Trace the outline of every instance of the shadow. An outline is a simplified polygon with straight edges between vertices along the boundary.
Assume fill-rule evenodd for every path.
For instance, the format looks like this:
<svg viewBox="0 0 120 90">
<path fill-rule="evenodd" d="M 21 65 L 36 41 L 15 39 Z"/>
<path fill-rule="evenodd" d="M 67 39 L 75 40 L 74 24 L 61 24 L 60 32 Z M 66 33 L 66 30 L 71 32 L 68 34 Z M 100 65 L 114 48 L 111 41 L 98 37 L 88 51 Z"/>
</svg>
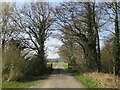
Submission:
<svg viewBox="0 0 120 90">
<path fill-rule="evenodd" d="M 53 69 L 53 73 L 52 71 L 51 75 L 62 75 L 60 74 L 65 75 L 74 76 L 65 69 L 55 68 L 57 69 Z"/>
<path fill-rule="evenodd" d="M 66 74 L 67 73 L 65 69 L 53 69 L 52 75 L 53 74 Z"/>
<path fill-rule="evenodd" d="M 62 66 L 61 64 L 57 65 L 57 68 L 54 68 L 52 70 L 49 70 L 47 72 L 50 71 L 50 73 L 49 74 L 44 74 L 39 76 L 29 76 L 26 79 L 24 79 L 24 81 L 21 81 L 21 82 L 36 81 L 36 80 L 46 80 L 49 79 L 51 75 L 52 77 L 60 77 L 58 75 L 67 75 L 67 76 L 73 76 L 73 74 L 69 73 L 69 70 L 63 69 L 63 68 L 61 68 Z M 57 76 L 56 76 L 57 75 Z"/>
<path fill-rule="evenodd" d="M 27 82 L 40 80 L 44 80 L 48 79 L 50 74 L 51 74 L 53 70 L 51 68 L 47 68 L 45 71 L 47 72 L 39 75 L 30 75 L 32 74 L 27 75 L 21 79 L 16 81 L 21 82 Z"/>
<path fill-rule="evenodd" d="M 23 80 L 19 80 L 16 82 L 28 82 L 40 80 L 44 80 L 48 79 L 48 75 L 46 74 L 38 76 L 26 76 L 28 77 L 21 79 Z"/>
</svg>

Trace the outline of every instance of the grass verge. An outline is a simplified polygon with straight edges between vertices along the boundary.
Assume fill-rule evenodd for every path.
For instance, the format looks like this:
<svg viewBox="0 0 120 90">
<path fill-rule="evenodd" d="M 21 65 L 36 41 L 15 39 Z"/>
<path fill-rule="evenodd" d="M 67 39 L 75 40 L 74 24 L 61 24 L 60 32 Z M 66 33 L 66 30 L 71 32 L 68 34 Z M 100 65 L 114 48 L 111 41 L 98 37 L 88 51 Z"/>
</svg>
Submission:
<svg viewBox="0 0 120 90">
<path fill-rule="evenodd" d="M 40 80 L 36 80 L 38 81 L 34 81 L 22 82 L 3 82 L 2 84 L 2 88 L 26 88 L 30 86 L 34 85 L 40 82 Z"/>
<path fill-rule="evenodd" d="M 89 88 L 101 88 L 101 87 L 97 85 L 98 84 L 91 79 L 92 78 L 86 77 L 82 74 L 78 73 L 76 70 L 72 69 L 71 69 L 66 70 L 70 73 L 82 83 L 87 87 Z M 99 89 L 97 89 L 97 90 L 98 90 Z"/>
<path fill-rule="evenodd" d="M 89 88 L 101 88 L 96 84 L 98 83 L 93 82 L 92 79 L 89 78 L 84 76 L 84 75 L 77 73 L 72 73 L 76 78 L 86 86 Z"/>
<path fill-rule="evenodd" d="M 47 78 L 48 78 L 49 74 L 53 71 L 52 70 L 50 67 L 51 63 L 47 63 L 47 66 L 46 73 L 39 76 L 28 76 L 24 79 L 21 81 L 13 81 L 7 82 L 9 81 L 3 81 L 2 84 L 2 88 L 27 88 L 34 85 L 39 83 L 43 80 Z"/>
<path fill-rule="evenodd" d="M 19 81 L 7 82 L 8 81 L 2 82 L 2 88 L 27 88 L 34 85 L 39 83 L 44 79 L 48 77 L 48 74 L 46 74 L 44 75 L 35 77 L 31 77 L 33 78 L 33 80 L 27 81 Z"/>
<path fill-rule="evenodd" d="M 48 74 L 44 75 L 35 77 L 31 77 L 34 79 L 30 81 L 21 81 L 7 82 L 8 81 L 2 82 L 2 88 L 27 88 L 34 85 L 39 83 L 44 79 L 48 77 Z"/>
<path fill-rule="evenodd" d="M 91 78 L 87 77 L 86 77 L 82 74 L 77 73 L 77 71 L 73 69 L 68 69 L 68 64 L 64 63 L 62 63 L 63 67 L 70 73 L 72 73 L 73 77 L 74 76 L 81 82 L 86 86 L 89 88 L 102 88 L 98 86 L 96 82 L 94 82 Z"/>
</svg>

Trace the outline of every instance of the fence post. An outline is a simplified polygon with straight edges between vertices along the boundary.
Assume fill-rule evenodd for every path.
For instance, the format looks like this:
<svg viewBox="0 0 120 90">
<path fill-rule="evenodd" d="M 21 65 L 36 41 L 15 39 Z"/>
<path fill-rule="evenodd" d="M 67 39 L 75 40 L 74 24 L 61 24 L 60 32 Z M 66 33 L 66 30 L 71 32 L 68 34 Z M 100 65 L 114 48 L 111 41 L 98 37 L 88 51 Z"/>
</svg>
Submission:
<svg viewBox="0 0 120 90">
<path fill-rule="evenodd" d="M 51 64 L 51 70 L 52 68 L 52 62 Z"/>
</svg>

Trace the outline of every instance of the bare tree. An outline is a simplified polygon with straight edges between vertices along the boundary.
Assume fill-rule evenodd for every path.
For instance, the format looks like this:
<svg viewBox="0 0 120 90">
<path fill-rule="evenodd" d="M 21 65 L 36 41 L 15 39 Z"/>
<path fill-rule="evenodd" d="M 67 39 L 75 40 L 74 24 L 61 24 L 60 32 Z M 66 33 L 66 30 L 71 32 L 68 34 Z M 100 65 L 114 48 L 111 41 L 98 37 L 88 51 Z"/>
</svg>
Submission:
<svg viewBox="0 0 120 90">
<path fill-rule="evenodd" d="M 58 19 L 61 23 L 57 23 L 63 28 L 59 30 L 66 34 L 67 34 L 73 37 L 71 38 L 73 39 L 75 43 L 76 42 L 81 46 L 82 46 L 86 59 L 86 62 L 89 69 L 92 68 L 90 69 L 95 69 L 97 66 L 98 71 L 100 71 L 101 64 L 100 63 L 100 47 L 99 42 L 98 27 L 99 27 L 98 23 L 96 19 L 96 14 L 95 7 L 96 7 L 94 3 L 80 3 L 76 2 L 78 3 L 67 3 L 61 4 L 61 6 L 56 8 L 56 10 L 55 14 Z M 96 47 L 98 47 L 99 51 L 98 51 Z M 99 58 L 98 56 L 99 54 Z"/>
<path fill-rule="evenodd" d="M 26 48 L 29 48 L 35 51 L 36 51 L 37 55 L 40 60 L 41 66 L 42 67 L 44 68 L 45 66 L 45 58 L 44 45 L 45 41 L 49 36 L 48 32 L 50 29 L 50 28 L 54 21 L 54 18 L 50 17 L 52 16 L 52 12 L 51 11 L 52 9 L 50 5 L 48 4 L 50 3 L 42 2 L 38 3 L 38 2 L 36 3 L 32 3 L 28 4 L 23 7 L 25 9 L 17 10 L 18 13 L 17 18 L 13 18 L 15 23 L 13 24 L 17 26 L 17 30 L 18 28 L 22 33 L 23 34 L 25 35 L 23 36 L 24 35 L 21 36 L 25 38 L 24 41 L 29 43 L 24 44 Z"/>
<path fill-rule="evenodd" d="M 113 34 L 114 40 L 114 48 L 113 46 L 114 50 L 114 52 L 113 50 L 114 54 L 115 58 L 114 56 L 115 62 L 114 61 L 115 65 L 112 67 L 115 67 L 115 75 L 119 75 L 120 73 L 119 74 L 120 66 L 120 32 L 119 21 L 120 7 L 119 3 L 117 2 L 112 2 L 110 3 L 104 3 L 106 4 L 106 8 L 109 9 L 105 11 L 107 11 L 107 15 L 109 15 L 109 21 L 110 19 L 112 23 L 114 23 L 113 27 L 114 26 L 114 28 L 113 28 L 114 30 L 108 30 Z M 110 11 L 111 9 L 111 13 Z"/>
<path fill-rule="evenodd" d="M 1 4 L 0 2 L 0 8 L 1 6 L 0 13 L 0 18 L 1 16 L 0 20 L 1 24 L 0 25 L 0 37 L 1 35 L 0 39 L 1 37 L 2 51 L 2 55 L 5 55 L 3 54 L 5 50 L 5 46 L 9 40 L 14 36 L 11 35 L 15 32 L 10 28 L 10 23 L 12 20 L 11 21 L 11 16 L 12 16 L 14 11 L 13 6 L 13 4 L 9 3 L 2 2 Z"/>
<path fill-rule="evenodd" d="M 118 14 L 120 14 L 118 11 L 120 8 L 120 4 L 119 6 L 117 2 L 116 2 L 112 4 L 114 5 L 113 8 L 114 6 L 115 16 L 115 41 L 114 39 L 115 43 L 115 75 L 120 75 L 120 30 L 119 25 Z"/>
</svg>

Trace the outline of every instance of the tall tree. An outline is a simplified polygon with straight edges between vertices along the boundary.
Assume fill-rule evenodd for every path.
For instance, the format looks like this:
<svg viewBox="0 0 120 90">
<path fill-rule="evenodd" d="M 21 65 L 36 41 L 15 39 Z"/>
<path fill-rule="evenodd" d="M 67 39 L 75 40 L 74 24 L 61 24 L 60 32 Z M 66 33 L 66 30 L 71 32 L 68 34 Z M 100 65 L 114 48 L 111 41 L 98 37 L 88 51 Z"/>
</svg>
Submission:
<svg viewBox="0 0 120 90">
<path fill-rule="evenodd" d="M 113 30 L 114 29 L 114 31 L 112 30 L 111 32 L 114 34 L 114 49 L 113 53 L 114 51 L 115 61 L 115 75 L 120 75 L 119 71 L 120 69 L 120 30 L 119 23 L 120 21 L 119 20 L 120 6 L 118 2 L 109 2 L 111 3 L 106 3 L 106 5 L 108 9 L 108 13 L 107 14 L 109 15 L 110 21 L 111 19 L 113 24 L 114 23 L 113 27 L 114 26 Z"/>
<path fill-rule="evenodd" d="M 5 55 L 3 54 L 5 50 L 5 46 L 8 41 L 12 38 L 12 34 L 14 31 L 10 28 L 11 16 L 12 16 L 14 11 L 13 6 L 13 4 L 4 2 L 1 2 L 0 5 L 0 18 L 1 16 L 0 23 L 0 32 L 1 36 L 0 39 L 1 37 L 2 51 L 2 55 Z"/>
<path fill-rule="evenodd" d="M 67 3 L 61 4 L 60 8 L 57 8 L 56 11 L 56 16 L 62 23 L 63 24 L 59 23 L 57 23 L 61 25 L 60 26 L 65 29 L 63 30 L 64 29 L 60 29 L 63 33 L 71 35 L 75 42 L 79 43 L 79 45 L 83 47 L 83 49 L 86 59 L 87 65 L 89 69 L 93 69 L 94 70 L 99 69 L 100 72 L 100 59 L 98 64 L 98 59 L 97 55 L 98 55 L 96 47 L 97 46 L 96 43 L 100 42 L 98 41 L 99 37 L 99 36 L 95 34 L 97 33 L 98 35 L 98 26 L 94 26 L 98 24 L 97 23 L 95 19 L 95 11 L 93 5 L 93 3 L 80 3 L 76 2 L 78 3 Z M 99 67 L 98 65 L 99 63 Z"/>
<path fill-rule="evenodd" d="M 116 2 L 112 3 L 114 4 L 115 18 L 115 73 L 116 75 L 120 75 L 120 33 L 119 20 L 119 15 L 118 17 L 119 12 L 118 12 L 120 8 L 120 5 Z"/>
<path fill-rule="evenodd" d="M 100 45 L 99 32 L 99 28 L 96 18 L 97 18 L 96 15 L 95 8 L 96 10 L 95 6 L 96 8 L 96 3 L 93 3 L 93 8 L 92 6 L 93 10 L 93 23 L 96 33 L 96 39 L 97 53 L 97 57 L 99 58 L 97 58 L 98 72 L 102 71 L 101 70 L 101 58 L 100 49 Z"/>
<path fill-rule="evenodd" d="M 51 5 L 50 7 L 49 3 L 45 2 L 39 2 L 41 3 L 35 2 L 37 3 L 30 3 L 26 5 L 23 8 L 25 9 L 17 10 L 18 13 L 17 18 L 13 18 L 14 20 L 14 25 L 16 25 L 16 28 L 21 31 L 25 36 L 26 34 L 26 37 L 22 36 L 26 39 L 23 39 L 29 43 L 26 43 L 26 48 L 29 48 L 35 51 L 36 51 L 37 56 L 39 59 L 40 65 L 38 65 L 42 68 L 44 68 L 46 63 L 45 62 L 45 50 L 44 52 L 45 48 L 44 45 L 46 40 L 49 35 L 48 32 L 49 34 L 48 30 L 49 31 L 52 24 L 53 24 L 54 20 L 51 16 L 52 14 L 51 9 L 52 11 Z"/>
</svg>

